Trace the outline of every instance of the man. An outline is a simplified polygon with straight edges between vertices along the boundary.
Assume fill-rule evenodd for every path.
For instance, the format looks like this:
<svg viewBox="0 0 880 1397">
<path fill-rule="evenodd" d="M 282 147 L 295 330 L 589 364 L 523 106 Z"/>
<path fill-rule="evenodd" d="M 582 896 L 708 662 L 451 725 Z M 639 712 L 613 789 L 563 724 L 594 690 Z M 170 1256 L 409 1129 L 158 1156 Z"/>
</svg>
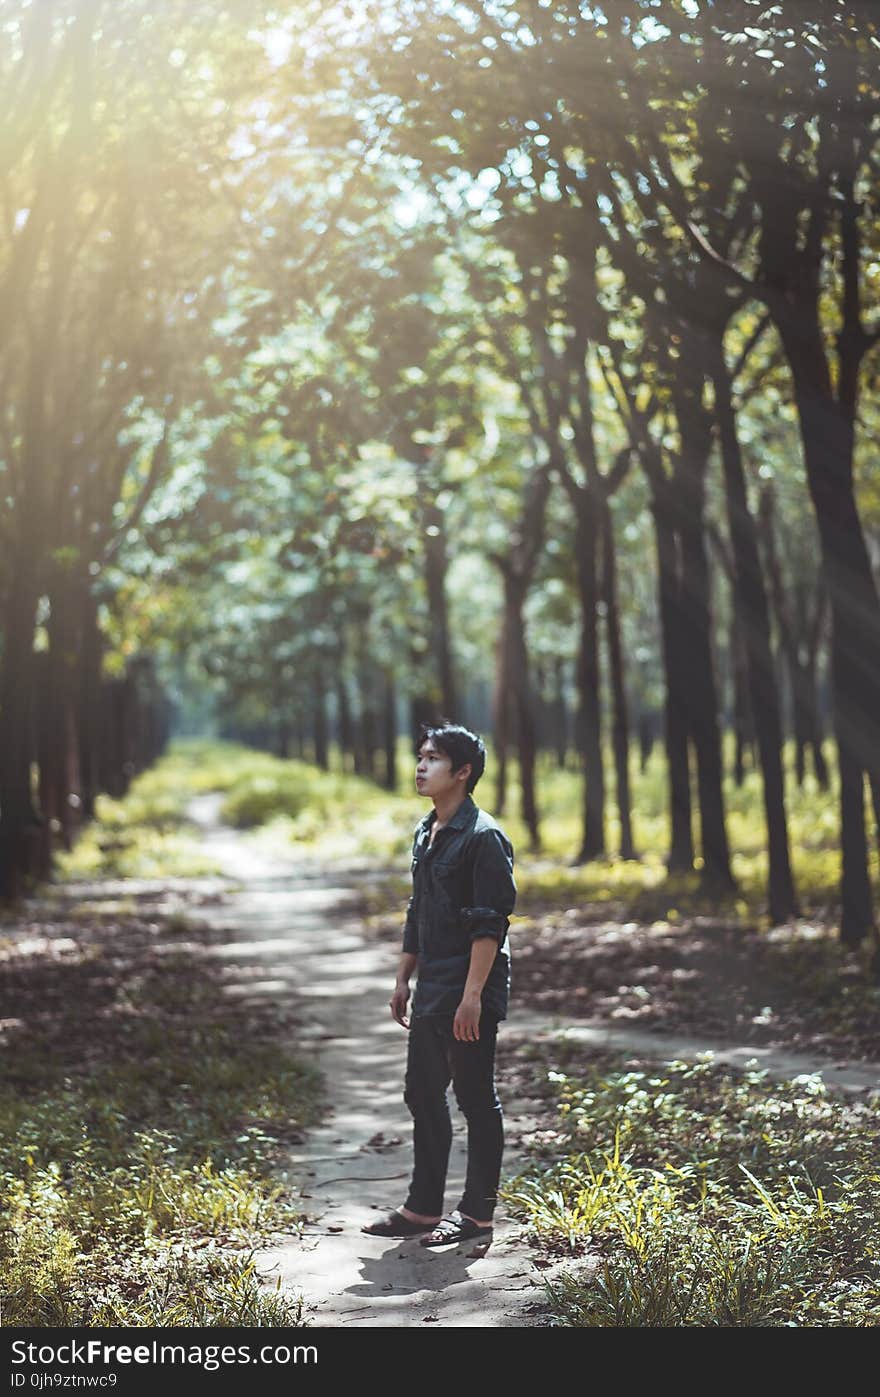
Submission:
<svg viewBox="0 0 880 1397">
<path fill-rule="evenodd" d="M 511 842 L 492 818 L 478 808 L 470 795 L 486 767 L 483 740 L 462 726 L 447 723 L 423 729 L 417 746 L 416 789 L 434 805 L 415 830 L 412 864 L 413 892 L 408 906 L 397 979 L 390 1003 L 392 1018 L 409 1031 L 405 1099 L 413 1118 L 414 1167 L 406 1203 L 387 1217 L 363 1229 L 371 1235 L 389 1237 L 423 1236 L 420 1245 L 432 1247 L 491 1237 L 503 1147 L 502 1108 L 495 1091 L 494 1066 L 497 1026 L 507 1013 L 510 963 L 507 931 L 516 896 Z M 452 1129 L 446 1092 L 450 1081 L 467 1123 L 467 1170 L 464 1192 L 456 1210 L 443 1217 L 443 1200 Z M 412 974 L 418 973 L 410 1020 L 406 1015 Z"/>
</svg>

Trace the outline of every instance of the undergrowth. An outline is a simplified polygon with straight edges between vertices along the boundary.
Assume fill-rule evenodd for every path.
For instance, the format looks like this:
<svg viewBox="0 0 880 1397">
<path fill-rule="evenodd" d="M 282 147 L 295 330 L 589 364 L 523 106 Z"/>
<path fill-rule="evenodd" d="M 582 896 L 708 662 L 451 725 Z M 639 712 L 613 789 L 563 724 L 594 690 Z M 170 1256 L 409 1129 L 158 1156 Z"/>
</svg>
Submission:
<svg viewBox="0 0 880 1397">
<path fill-rule="evenodd" d="M 607 1058 L 566 1072 L 553 1068 L 548 1075 L 558 1094 L 558 1120 L 553 1129 L 536 1132 L 533 1164 L 504 1189 L 504 1198 L 538 1244 L 555 1258 L 572 1258 L 547 1285 L 554 1323 L 576 1327 L 650 1327 L 873 1326 L 880 1322 L 880 1175 L 876 1164 L 880 1119 L 877 1101 L 846 1101 L 829 1094 L 817 1075 L 779 1084 L 756 1070 L 736 1076 L 704 1062 L 633 1068 Z"/>
<path fill-rule="evenodd" d="M 4 1078 L 0 1094 L 0 1301 L 3 1324 L 27 1327 L 301 1325 L 301 1302 L 262 1284 L 252 1261 L 256 1245 L 282 1232 L 298 1232 L 303 1218 L 297 1198 L 278 1180 L 282 1146 L 318 1117 L 320 1082 L 313 1070 L 277 1044 L 273 1012 L 258 1016 L 226 996 L 216 960 L 199 954 L 199 927 L 188 928 L 189 950 L 156 943 L 155 927 L 115 918 L 107 925 L 52 927 L 37 948 L 6 940 L 0 960 L 0 1008 L 6 1027 L 2 1047 Z M 179 918 L 168 934 L 182 932 Z"/>
</svg>

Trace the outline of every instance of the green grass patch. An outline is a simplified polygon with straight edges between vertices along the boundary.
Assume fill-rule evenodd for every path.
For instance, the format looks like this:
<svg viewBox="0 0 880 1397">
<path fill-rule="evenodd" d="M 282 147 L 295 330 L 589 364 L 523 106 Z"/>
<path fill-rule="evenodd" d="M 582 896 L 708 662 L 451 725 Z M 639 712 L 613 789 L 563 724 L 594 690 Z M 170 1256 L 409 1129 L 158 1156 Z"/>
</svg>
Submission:
<svg viewBox="0 0 880 1397">
<path fill-rule="evenodd" d="M 299 1325 L 303 1322 L 300 1302 L 262 1285 L 253 1265 L 253 1248 L 278 1232 L 297 1232 L 303 1217 L 298 1199 L 278 1179 L 284 1146 L 319 1116 L 320 1083 L 314 1070 L 277 1042 L 291 1027 L 271 1004 L 260 1013 L 226 994 L 224 971 L 208 953 L 212 933 L 192 920 L 110 915 L 102 919 L 96 909 L 89 921 L 39 922 L 40 937 L 3 941 L 0 951 L 3 1081 L 0 1091 L 0 1287 L 4 1323 L 19 1326 Z"/>
<path fill-rule="evenodd" d="M 223 871 L 202 853 L 197 829 L 186 819 L 186 807 L 193 797 L 223 788 L 224 775 L 215 743 L 190 742 L 173 749 L 169 755 L 135 778 L 124 798 L 116 800 L 103 793 L 96 799 L 96 819 L 83 828 L 72 851 L 57 855 L 58 874 L 65 880 L 113 878 L 155 879 L 217 876 Z M 236 748 L 236 756 L 247 752 Z"/>
<path fill-rule="evenodd" d="M 509 1206 L 548 1255 L 574 1259 L 547 1283 L 553 1323 L 571 1327 L 663 1327 L 872 1326 L 880 1322 L 880 1180 L 876 1162 L 880 1131 L 879 1103 L 841 1099 L 828 1093 L 817 1075 L 776 1083 L 757 1070 L 734 1076 L 703 1061 L 658 1067 L 599 1056 L 589 1061 L 571 1045 L 551 1050 L 533 1050 L 531 1070 L 544 1078 L 556 1098 L 556 1110 L 532 1139 L 533 1164 L 502 1191 Z"/>
<path fill-rule="evenodd" d="M 294 759 L 282 760 L 263 754 L 250 753 L 251 762 L 243 764 L 236 779 L 228 785 L 221 811 L 223 820 L 241 829 L 260 830 L 282 849 L 318 858 L 381 862 L 407 861 L 414 827 L 428 807 L 412 793 L 391 794 L 370 780 L 336 769 L 326 771 Z"/>
</svg>

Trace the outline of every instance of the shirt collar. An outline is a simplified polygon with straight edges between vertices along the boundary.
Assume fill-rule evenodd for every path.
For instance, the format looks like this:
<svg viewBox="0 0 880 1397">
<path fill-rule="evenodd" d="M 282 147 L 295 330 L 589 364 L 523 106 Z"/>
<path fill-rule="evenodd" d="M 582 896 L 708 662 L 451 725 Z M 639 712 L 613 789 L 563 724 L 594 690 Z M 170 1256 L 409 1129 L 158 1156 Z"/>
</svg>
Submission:
<svg viewBox="0 0 880 1397">
<path fill-rule="evenodd" d="M 451 819 L 447 823 L 446 828 L 460 829 L 465 827 L 475 818 L 476 805 L 469 793 L 462 802 Z M 425 831 L 429 830 L 436 818 L 436 811 L 433 806 L 420 823 L 420 828 Z"/>
</svg>

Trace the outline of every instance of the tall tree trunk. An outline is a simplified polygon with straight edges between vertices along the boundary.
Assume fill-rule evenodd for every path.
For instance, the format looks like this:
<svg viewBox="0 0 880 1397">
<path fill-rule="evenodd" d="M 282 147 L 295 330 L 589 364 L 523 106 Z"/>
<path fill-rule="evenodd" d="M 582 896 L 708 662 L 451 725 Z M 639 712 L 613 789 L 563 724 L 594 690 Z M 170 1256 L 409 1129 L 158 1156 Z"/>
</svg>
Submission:
<svg viewBox="0 0 880 1397">
<path fill-rule="evenodd" d="M 597 544 L 598 524 L 594 499 L 579 491 L 575 512 L 576 530 L 575 543 L 581 631 L 577 667 L 580 726 L 583 744 L 584 792 L 582 841 L 576 862 L 583 863 L 606 854 L 605 818 L 605 784 L 601 741 L 600 679 L 598 637 L 598 609 Z"/>
<path fill-rule="evenodd" d="M 36 700 L 34 708 L 35 740 L 35 753 L 38 783 L 38 798 L 41 820 L 38 838 L 35 845 L 32 872 L 38 881 L 50 880 L 52 869 L 52 855 L 55 839 L 60 829 L 60 822 L 57 816 L 56 777 L 57 760 L 54 748 L 57 744 L 55 717 L 51 680 L 51 669 L 48 652 L 43 651 L 34 654 L 34 687 Z"/>
<path fill-rule="evenodd" d="M 102 677 L 99 686 L 98 720 L 96 727 L 98 742 L 96 749 L 97 789 L 114 796 L 116 735 L 116 711 L 115 692 L 119 682 L 118 678 Z"/>
<path fill-rule="evenodd" d="M 495 676 L 492 701 L 496 764 L 495 811 L 499 817 L 504 814 L 507 796 L 508 774 L 508 755 L 511 739 L 511 687 L 508 636 L 503 623 L 497 641 L 495 659 Z"/>
<path fill-rule="evenodd" d="M 766 485 L 761 493 L 758 514 L 782 656 L 787 669 L 791 694 L 793 733 L 796 751 L 796 773 L 799 786 L 804 783 L 806 748 L 812 746 L 815 773 L 822 789 L 828 789 L 828 773 L 823 751 L 821 727 L 818 709 L 817 662 L 827 595 L 820 580 L 812 625 L 807 616 L 806 582 L 795 582 L 795 616 L 789 607 L 776 542 L 775 504 L 772 486 Z"/>
<path fill-rule="evenodd" d="M 520 768 L 522 811 L 533 850 L 539 847 L 538 816 L 534 785 L 535 749 L 535 722 L 522 611 L 543 541 L 546 507 L 551 485 L 551 468 L 548 462 L 529 471 L 526 479 L 519 519 L 512 530 L 511 545 L 505 555 L 490 555 L 502 575 L 504 590 L 504 611 L 497 654 L 494 714 L 499 763 L 496 789 L 498 814 L 502 814 L 507 782 L 507 751 L 512 728 L 516 735 Z"/>
<path fill-rule="evenodd" d="M 843 859 L 841 940 L 854 947 L 875 930 L 867 857 L 864 780 L 880 780 L 880 606 L 854 494 L 853 471 L 855 397 L 837 402 L 830 384 L 818 320 L 806 330 L 801 316 L 797 335 L 784 323 L 779 326 L 793 374 L 809 487 L 816 515 L 832 618 L 831 668 L 834 718 L 841 777 L 841 834 Z"/>
<path fill-rule="evenodd" d="M 136 664 L 129 662 L 121 689 L 122 697 L 123 795 L 128 792 L 131 783 L 139 768 L 140 711 Z"/>
<path fill-rule="evenodd" d="M 363 644 L 358 663 L 357 676 L 359 707 L 359 721 L 357 725 L 356 748 L 356 771 L 374 780 L 376 779 L 375 759 L 376 753 L 376 739 L 372 667 Z"/>
<path fill-rule="evenodd" d="M 870 786 L 872 806 L 875 824 L 875 841 L 877 845 L 878 854 L 880 854 L 880 781 L 872 778 L 870 782 Z"/>
<path fill-rule="evenodd" d="M 74 707 L 76 674 L 64 674 L 60 677 L 65 686 L 61 688 L 50 650 L 46 658 L 46 678 L 40 713 L 45 732 L 39 747 L 39 784 L 42 821 L 42 851 L 40 863 L 40 877 L 51 878 L 53 850 L 59 838 L 66 851 L 72 850 L 80 820 L 79 746 Z"/>
<path fill-rule="evenodd" d="M 545 666 L 539 659 L 533 666 L 533 682 L 532 686 L 535 722 L 536 748 L 539 753 L 548 750 L 551 730 L 551 716 L 546 695 L 547 689 L 547 678 Z"/>
<path fill-rule="evenodd" d="M 795 610 L 797 621 L 798 651 L 803 651 L 803 661 L 798 664 L 799 688 L 798 699 L 802 713 L 802 727 L 804 735 L 804 752 L 810 747 L 815 775 L 821 789 L 828 790 L 829 775 L 822 745 L 823 740 L 822 723 L 819 711 L 817 673 L 819 652 L 827 604 L 827 593 L 821 578 L 816 591 L 812 620 L 809 615 L 806 585 L 802 583 L 795 586 Z"/>
<path fill-rule="evenodd" d="M 689 678 L 683 660 L 683 621 L 680 596 L 681 584 L 677 540 L 671 494 L 673 488 L 669 480 L 662 484 L 652 475 L 652 515 L 654 519 L 658 562 L 658 588 L 665 687 L 664 727 L 669 786 L 670 844 L 667 866 L 669 872 L 691 872 L 694 862 L 687 722 L 684 692 Z"/>
<path fill-rule="evenodd" d="M 60 835 L 66 847 L 71 848 L 67 780 L 68 708 L 72 698 L 74 669 L 77 650 L 77 638 L 73 632 L 72 601 L 72 580 L 66 571 L 54 574 L 50 583 L 47 631 L 49 646 L 44 665 L 45 687 L 39 709 L 44 718 L 45 732 L 40 743 L 40 798 L 43 821 L 43 876 L 49 877 L 51 872 L 51 852 L 56 836 Z"/>
<path fill-rule="evenodd" d="M 722 459 L 738 607 L 748 663 L 748 683 L 762 772 L 765 817 L 768 839 L 769 871 L 768 901 L 771 918 L 777 925 L 798 913 L 789 849 L 782 758 L 782 724 L 771 643 L 769 614 L 754 523 L 748 509 L 745 481 L 728 372 L 721 340 L 712 345 L 711 373 L 715 388 L 715 410 L 720 432 Z"/>
<path fill-rule="evenodd" d="M 752 752 L 755 732 L 752 708 L 749 696 L 749 672 L 744 620 L 741 611 L 741 604 L 734 585 L 730 639 L 732 663 L 733 705 L 733 722 L 735 741 L 734 780 L 737 787 L 741 787 L 745 777 L 746 756 Z"/>
<path fill-rule="evenodd" d="M 612 737 L 617 787 L 617 797 L 621 834 L 620 854 L 623 859 L 636 859 L 632 830 L 631 799 L 629 775 L 629 727 L 626 698 L 616 580 L 616 561 L 612 513 L 606 499 L 602 511 L 602 589 L 606 610 L 606 621 L 613 709 Z"/>
<path fill-rule="evenodd" d="M 638 713 L 637 725 L 638 731 L 640 772 L 644 773 L 653 751 L 656 735 L 656 713 L 642 706 Z"/>
<path fill-rule="evenodd" d="M 708 537 L 723 568 L 730 587 L 731 611 L 729 650 L 731 678 L 733 695 L 733 727 L 735 742 L 734 767 L 734 781 L 738 787 L 742 785 L 745 775 L 746 757 L 754 755 L 754 724 L 749 693 L 748 662 L 741 597 L 736 582 L 736 571 L 732 554 L 717 525 L 710 521 L 708 525 Z"/>
<path fill-rule="evenodd" d="M 425 562 L 425 572 L 428 607 L 429 653 L 436 663 L 438 689 L 437 698 L 443 716 L 451 721 L 457 721 L 457 697 L 449 633 L 446 582 L 448 563 L 446 547 L 445 520 L 443 513 L 429 497 L 422 505 L 422 534 Z"/>
<path fill-rule="evenodd" d="M 12 575 L 5 618 L 2 669 L 0 673 L 0 900 L 14 900 L 21 896 L 37 855 L 40 821 L 34 806 L 31 787 L 31 766 L 34 750 L 33 714 L 34 668 L 33 646 L 38 595 L 32 560 L 23 552 Z"/>
<path fill-rule="evenodd" d="M 504 595 L 504 612 L 502 625 L 509 683 L 509 698 L 514 720 L 520 775 L 522 819 L 529 832 L 531 851 L 536 852 L 541 847 L 535 789 L 535 724 L 523 614 L 527 583 L 508 567 L 503 569 Z"/>
<path fill-rule="evenodd" d="M 338 669 L 337 674 L 336 691 L 339 740 L 342 760 L 342 769 L 346 770 L 346 757 L 351 756 L 354 760 L 354 729 L 348 692 L 348 688 L 345 675 Z"/>
<path fill-rule="evenodd" d="M 712 661 L 709 598 L 709 575 L 705 545 L 705 478 L 711 441 L 711 425 L 702 405 L 702 368 L 695 344 L 683 358 L 673 394 L 681 438 L 681 453 L 677 463 L 675 482 L 681 555 L 681 606 L 689 683 L 684 689 L 688 728 L 696 753 L 703 865 L 700 884 L 712 893 L 734 889 L 725 824 L 717 695 Z"/>
<path fill-rule="evenodd" d="M 562 658 L 557 657 L 554 664 L 555 686 L 555 697 L 553 706 L 555 743 L 557 766 L 562 771 L 566 766 L 568 742 L 569 724 L 565 695 L 565 663 Z"/>
<path fill-rule="evenodd" d="M 384 672 L 383 719 L 383 732 L 385 757 L 383 783 L 386 790 L 395 791 L 398 786 L 397 757 L 397 715 L 396 689 L 393 669 L 388 665 Z"/>
<path fill-rule="evenodd" d="M 324 771 L 329 769 L 327 714 L 326 705 L 326 690 L 323 670 L 319 667 L 315 674 L 313 686 L 313 735 L 315 758 L 315 764 Z"/>
<path fill-rule="evenodd" d="M 410 698 L 410 724 L 413 735 L 417 734 L 423 726 L 433 726 L 439 724 L 444 716 L 440 708 L 438 701 L 422 689 Z M 424 656 L 411 650 L 411 672 L 420 675 L 424 664 Z"/>
<path fill-rule="evenodd" d="M 127 791 L 131 774 L 131 765 L 129 753 L 129 728 L 128 711 L 130 704 L 130 677 L 126 676 L 109 679 L 102 684 L 104 717 L 101 727 L 102 737 L 100 760 L 102 771 L 102 788 L 115 799 L 121 799 Z"/>
<path fill-rule="evenodd" d="M 98 790 L 98 733 L 102 654 L 102 639 L 98 623 L 98 602 L 87 583 L 81 590 L 80 605 L 82 609 L 78 701 L 79 762 L 81 778 L 82 815 L 84 820 L 92 820 L 95 814 L 95 801 Z"/>
</svg>

